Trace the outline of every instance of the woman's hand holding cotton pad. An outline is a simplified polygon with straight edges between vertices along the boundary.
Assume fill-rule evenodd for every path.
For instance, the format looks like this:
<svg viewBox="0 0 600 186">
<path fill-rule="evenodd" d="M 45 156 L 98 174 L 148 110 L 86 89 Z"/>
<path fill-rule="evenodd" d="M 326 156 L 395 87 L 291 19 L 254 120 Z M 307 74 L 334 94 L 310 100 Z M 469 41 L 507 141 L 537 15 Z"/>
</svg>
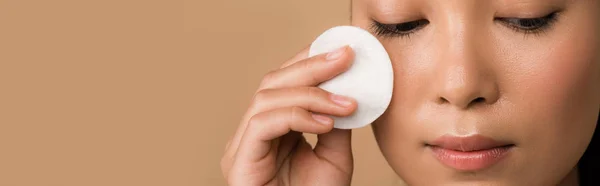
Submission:
<svg viewBox="0 0 600 186">
<path fill-rule="evenodd" d="M 385 49 L 378 39 L 368 32 L 360 28 L 351 26 L 339 26 L 326 31 L 312 43 L 309 53 L 309 57 L 329 52 L 335 49 L 348 45 L 352 48 L 355 54 L 355 59 L 353 65 L 345 72 L 328 81 L 321 83 L 318 87 L 335 94 L 346 96 L 356 99 L 358 107 L 353 115 L 346 117 L 334 117 L 334 127 L 341 129 L 351 129 L 363 127 L 371 123 L 383 114 L 389 105 L 392 96 L 393 86 L 393 71 L 390 58 Z"/>
<path fill-rule="evenodd" d="M 228 144 L 221 162 L 222 170 L 230 185 L 267 185 L 280 178 L 288 180 L 301 180 L 304 185 L 350 185 L 351 175 L 346 173 L 353 171 L 353 164 L 350 131 L 332 129 L 351 129 L 368 125 L 381 115 L 386 109 L 391 99 L 393 74 L 389 57 L 380 42 L 368 32 L 358 28 L 345 26 L 331 29 L 316 39 L 308 52 L 310 57 L 306 58 L 306 51 L 284 63 L 282 67 L 266 75 L 258 89 L 235 134 Z M 299 144 L 307 144 L 305 139 L 301 137 L 302 133 L 319 134 L 319 142 L 313 147 Z M 310 168 L 317 171 L 306 171 L 306 166 Z M 302 161 L 302 165 L 292 162 Z M 287 168 L 283 171 L 282 166 Z"/>
</svg>

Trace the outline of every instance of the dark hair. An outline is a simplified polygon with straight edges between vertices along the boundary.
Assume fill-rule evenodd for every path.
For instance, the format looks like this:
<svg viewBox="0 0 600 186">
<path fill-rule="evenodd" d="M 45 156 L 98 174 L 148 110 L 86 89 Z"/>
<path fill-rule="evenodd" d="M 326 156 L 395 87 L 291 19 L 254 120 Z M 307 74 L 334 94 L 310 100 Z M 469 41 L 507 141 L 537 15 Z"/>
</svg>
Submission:
<svg viewBox="0 0 600 186">
<path fill-rule="evenodd" d="M 600 117 L 597 122 L 595 130 L 591 141 L 586 151 L 580 160 L 578 165 L 579 173 L 579 180 L 581 186 L 595 186 L 600 185 L 600 134 L 599 130 L 600 126 Z"/>
</svg>

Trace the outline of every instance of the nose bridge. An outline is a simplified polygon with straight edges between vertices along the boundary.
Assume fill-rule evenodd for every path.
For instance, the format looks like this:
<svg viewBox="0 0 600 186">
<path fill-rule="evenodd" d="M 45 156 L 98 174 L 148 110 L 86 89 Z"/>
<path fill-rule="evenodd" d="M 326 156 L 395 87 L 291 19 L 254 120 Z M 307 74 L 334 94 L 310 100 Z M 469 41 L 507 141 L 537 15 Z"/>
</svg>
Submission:
<svg viewBox="0 0 600 186">
<path fill-rule="evenodd" d="M 493 72 L 486 66 L 487 62 L 484 50 L 485 50 L 485 34 L 478 34 L 480 31 L 476 22 L 469 22 L 466 15 L 461 15 L 455 14 L 446 17 L 445 23 L 441 24 L 445 32 L 439 40 L 441 42 L 439 46 L 445 46 L 439 49 L 441 54 L 436 62 L 437 77 L 435 85 L 437 90 L 435 99 L 439 103 L 447 103 L 463 109 L 467 108 L 475 103 L 491 103 L 496 101 L 498 96 L 496 85 L 493 79 Z"/>
</svg>

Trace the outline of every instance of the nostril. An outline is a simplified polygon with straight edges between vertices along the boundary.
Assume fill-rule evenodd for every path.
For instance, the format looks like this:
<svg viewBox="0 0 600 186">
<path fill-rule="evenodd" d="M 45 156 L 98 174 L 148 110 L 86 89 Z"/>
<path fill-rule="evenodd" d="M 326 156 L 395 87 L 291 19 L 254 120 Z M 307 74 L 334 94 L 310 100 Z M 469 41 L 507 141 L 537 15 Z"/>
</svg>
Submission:
<svg viewBox="0 0 600 186">
<path fill-rule="evenodd" d="M 488 101 L 483 97 L 479 97 L 475 99 L 473 99 L 469 102 L 462 102 L 466 105 L 462 105 L 462 106 L 467 107 L 474 105 L 482 104 Z M 444 97 L 439 97 L 437 102 L 439 103 L 437 104 L 461 104 L 461 102 L 453 102 L 450 100 Z"/>
<path fill-rule="evenodd" d="M 441 97 L 438 99 L 439 103 L 444 104 L 445 103 L 449 103 L 449 102 L 446 98 L 442 97 Z"/>
<path fill-rule="evenodd" d="M 480 103 L 485 102 L 485 98 L 481 97 L 479 97 L 474 100 L 472 101 L 475 103 Z"/>
</svg>

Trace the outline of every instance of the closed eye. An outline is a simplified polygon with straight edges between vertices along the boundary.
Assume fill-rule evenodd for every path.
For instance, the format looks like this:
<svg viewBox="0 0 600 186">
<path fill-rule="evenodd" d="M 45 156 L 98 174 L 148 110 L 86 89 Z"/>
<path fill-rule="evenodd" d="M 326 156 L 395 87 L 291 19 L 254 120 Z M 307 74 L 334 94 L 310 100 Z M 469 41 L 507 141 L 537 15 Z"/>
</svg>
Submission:
<svg viewBox="0 0 600 186">
<path fill-rule="evenodd" d="M 549 14 L 545 16 L 536 18 L 524 18 L 502 17 L 495 18 L 494 20 L 498 21 L 517 32 L 528 34 L 537 34 L 542 32 L 551 27 L 553 23 L 557 21 L 559 13 L 558 11 Z M 384 24 L 373 20 L 371 28 L 377 36 L 386 37 L 408 37 L 412 34 L 427 26 L 430 22 L 425 19 L 422 19 L 413 21 L 396 24 Z"/>
<path fill-rule="evenodd" d="M 534 33 L 538 33 L 542 32 L 551 27 L 553 23 L 557 21 L 559 12 L 554 12 L 543 17 L 533 18 L 511 18 L 505 17 L 495 18 L 496 21 L 498 21 L 512 29 L 518 32 L 529 34 Z"/>
<path fill-rule="evenodd" d="M 407 22 L 396 24 L 383 24 L 373 20 L 372 28 L 376 35 L 384 37 L 386 36 L 389 37 L 394 37 L 398 36 L 403 37 L 407 37 L 429 24 L 429 21 L 425 19 L 420 19 L 422 20 L 418 20 Z"/>
</svg>

